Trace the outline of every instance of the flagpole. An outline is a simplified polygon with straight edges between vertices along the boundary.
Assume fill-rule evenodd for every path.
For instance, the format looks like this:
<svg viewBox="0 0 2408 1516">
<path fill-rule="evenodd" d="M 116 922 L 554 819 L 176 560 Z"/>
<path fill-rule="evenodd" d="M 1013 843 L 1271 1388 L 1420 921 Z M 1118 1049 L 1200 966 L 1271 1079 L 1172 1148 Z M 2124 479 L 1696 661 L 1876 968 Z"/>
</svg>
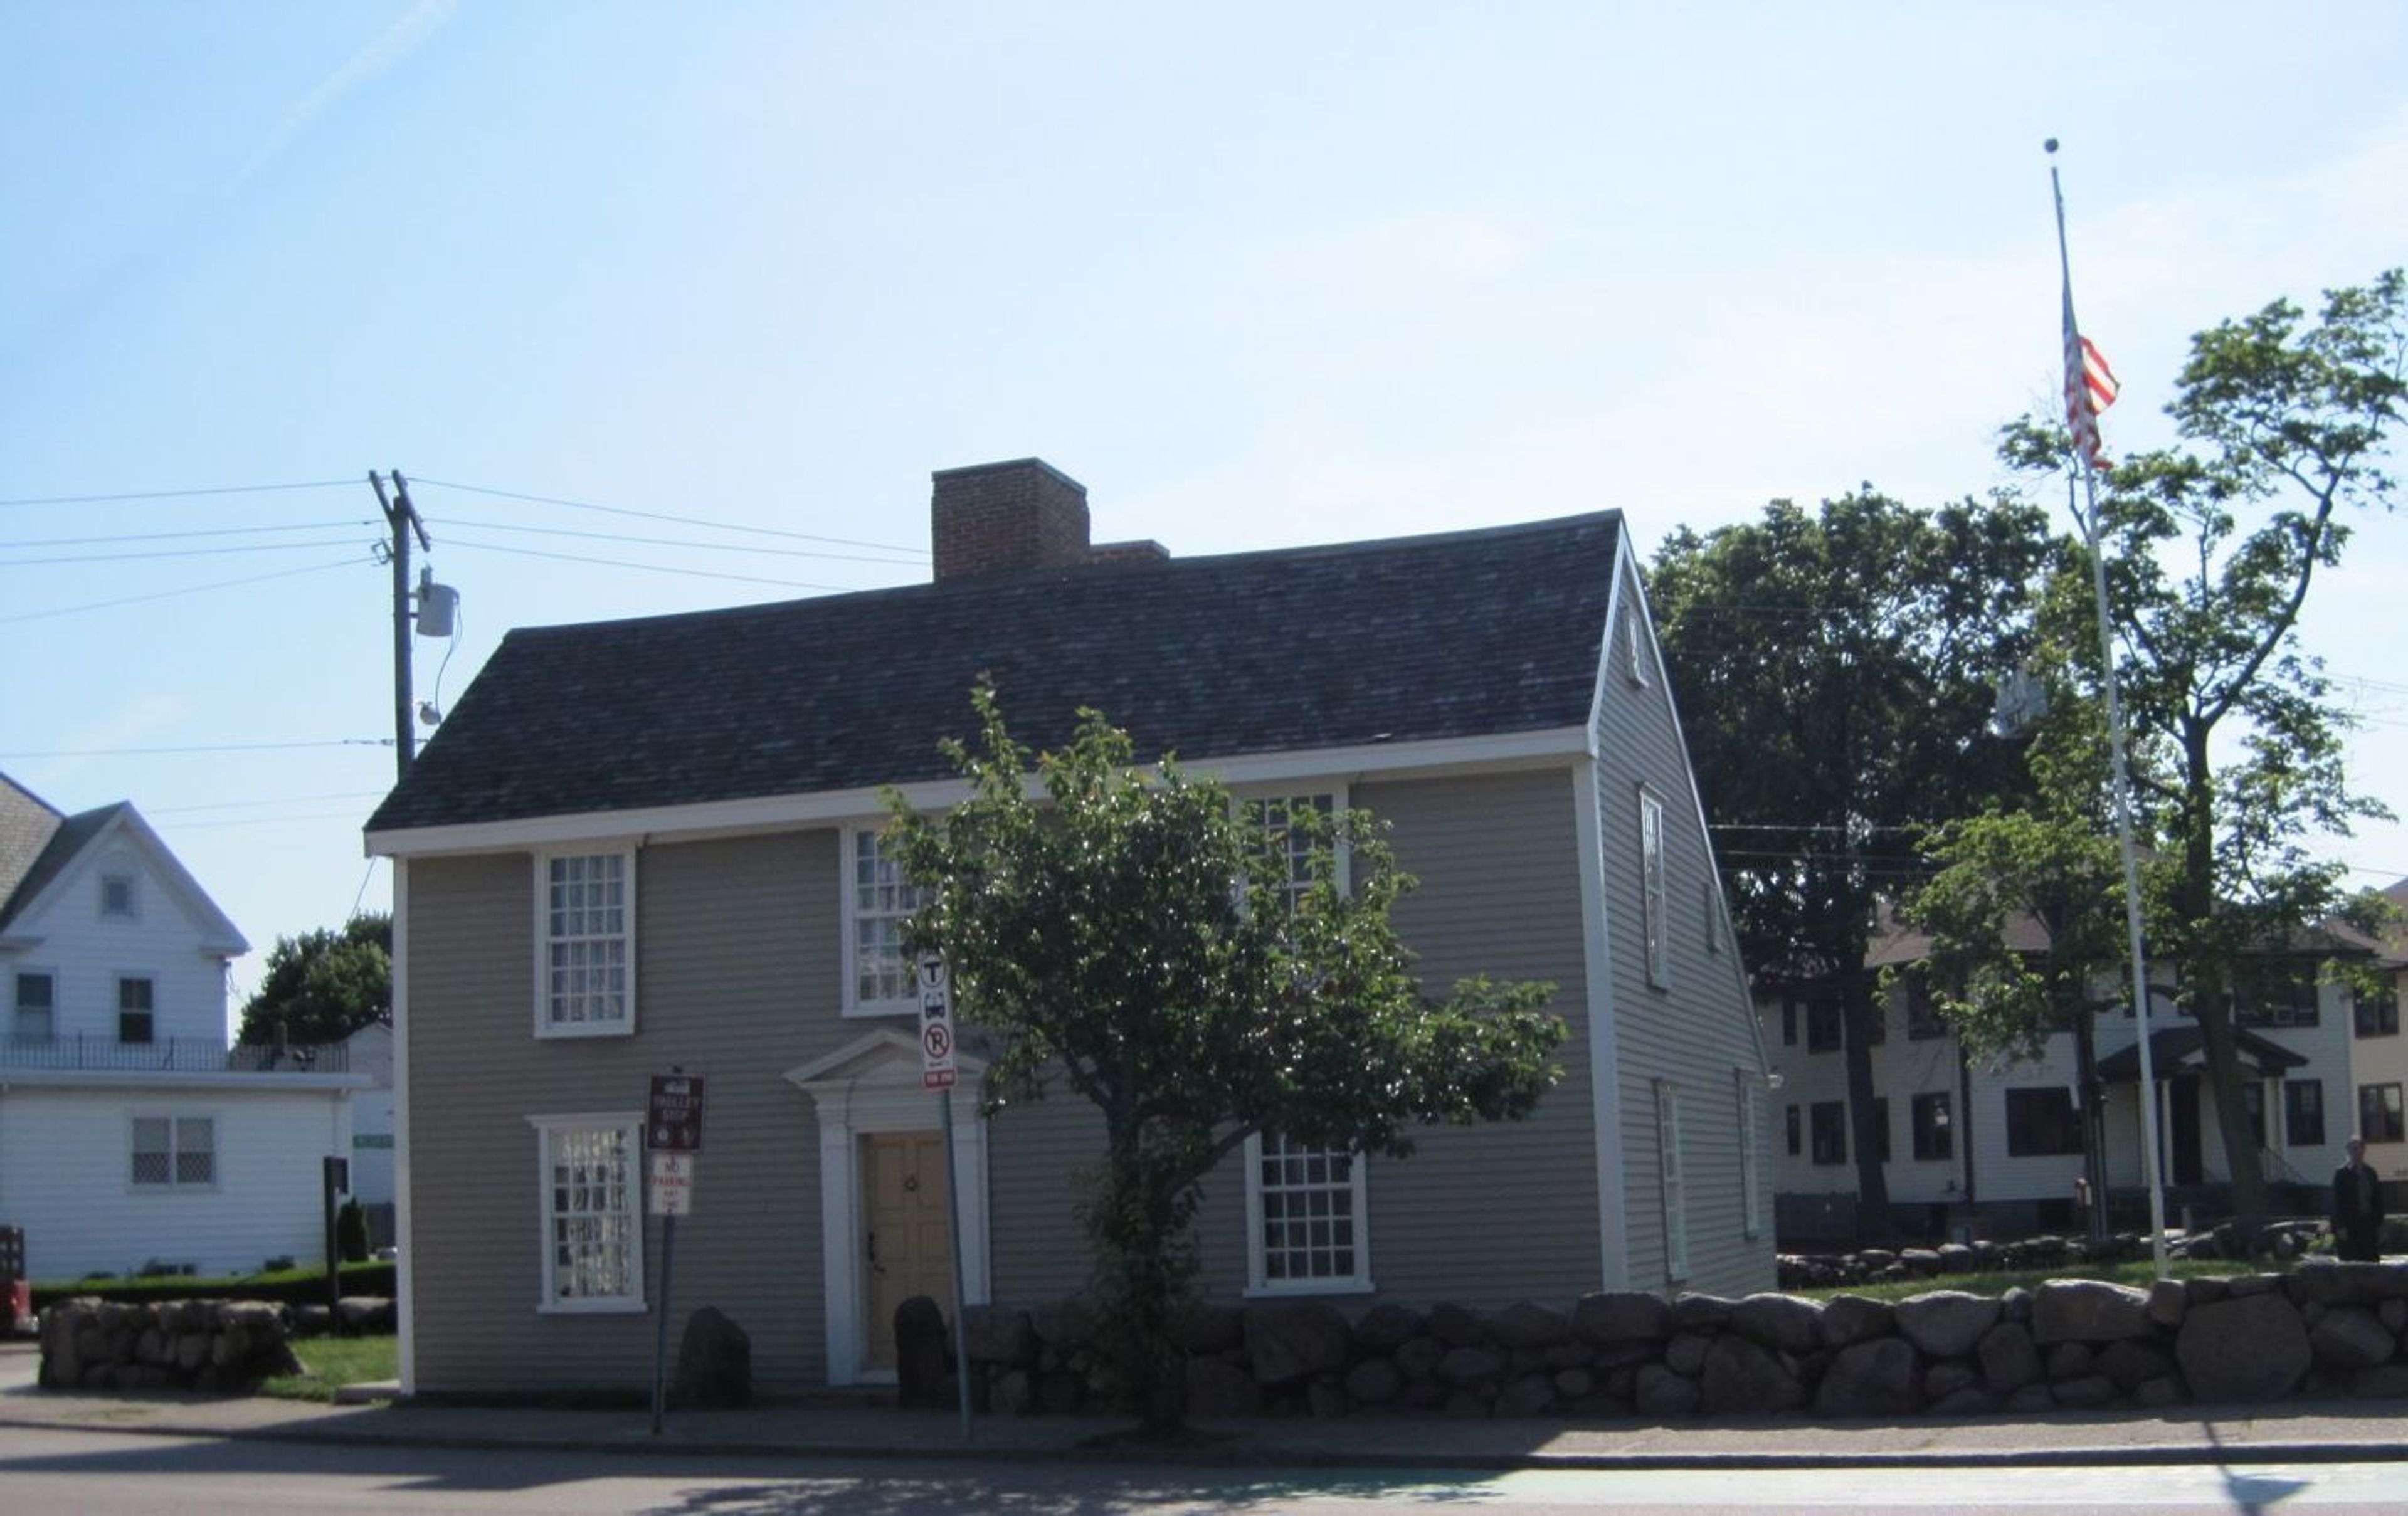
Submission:
<svg viewBox="0 0 2408 1516">
<path fill-rule="evenodd" d="M 2152 1256 L 2157 1278 L 2167 1279 L 2164 1198 L 2157 1150 L 2156 1099 L 2141 886 L 2133 826 L 2126 738 L 2120 705 L 2103 551 L 2099 534 L 2095 446 L 2084 446 L 2077 426 L 2074 451 L 2080 466 L 2086 507 L 2081 516 L 2090 559 L 2103 673 L 2102 687 L 2111 744 L 2112 789 L 2122 860 L 2134 1008 L 2139 1036 L 2139 1103 L 2143 1176 L 2149 1201 Z M 2056 163 L 2057 138 L 2047 140 L 2062 280 L 2068 421 L 2092 406 L 2083 369 L 2084 355 L 2073 308 L 2062 190 Z"/>
</svg>

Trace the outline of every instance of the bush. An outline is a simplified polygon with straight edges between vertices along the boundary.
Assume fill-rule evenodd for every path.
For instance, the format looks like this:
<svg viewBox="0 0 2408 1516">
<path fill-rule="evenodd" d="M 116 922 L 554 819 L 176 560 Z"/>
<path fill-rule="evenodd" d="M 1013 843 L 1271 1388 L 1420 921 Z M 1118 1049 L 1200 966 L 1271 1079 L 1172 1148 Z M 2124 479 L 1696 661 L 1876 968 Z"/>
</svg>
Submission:
<svg viewBox="0 0 2408 1516">
<path fill-rule="evenodd" d="M 66 1299 L 87 1296 L 129 1303 L 195 1299 L 262 1300 L 288 1305 L 322 1304 L 327 1298 L 326 1274 L 322 1266 L 241 1277 L 207 1278 L 166 1276 L 129 1280 L 86 1279 L 72 1282 L 36 1283 L 32 1292 L 36 1311 Z M 391 1262 L 367 1262 L 341 1266 L 339 1293 L 345 1295 L 393 1297 L 396 1293 L 396 1266 Z"/>
</svg>

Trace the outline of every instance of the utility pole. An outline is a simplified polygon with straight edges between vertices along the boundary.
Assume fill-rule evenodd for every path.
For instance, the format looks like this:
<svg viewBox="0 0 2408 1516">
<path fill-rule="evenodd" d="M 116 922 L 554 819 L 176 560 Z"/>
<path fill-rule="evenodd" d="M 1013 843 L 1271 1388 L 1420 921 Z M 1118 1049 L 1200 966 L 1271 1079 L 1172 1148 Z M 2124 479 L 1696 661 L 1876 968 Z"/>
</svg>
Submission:
<svg viewBox="0 0 2408 1516">
<path fill-rule="evenodd" d="M 394 655 L 396 782 L 407 779 L 414 755 L 410 594 L 408 566 L 410 536 L 414 533 L 422 549 L 431 552 L 431 542 L 408 494 L 407 481 L 397 469 L 391 472 L 391 495 L 384 479 L 372 470 L 368 476 L 392 531 L 390 556 L 393 578 Z"/>
</svg>

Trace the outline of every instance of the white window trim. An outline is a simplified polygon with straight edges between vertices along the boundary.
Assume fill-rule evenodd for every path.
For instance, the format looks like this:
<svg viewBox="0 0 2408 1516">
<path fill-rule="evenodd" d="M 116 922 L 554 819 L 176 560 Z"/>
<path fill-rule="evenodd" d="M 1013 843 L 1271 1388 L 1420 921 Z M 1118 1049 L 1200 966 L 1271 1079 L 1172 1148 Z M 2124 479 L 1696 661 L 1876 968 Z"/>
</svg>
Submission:
<svg viewBox="0 0 2408 1516">
<path fill-rule="evenodd" d="M 866 1001 L 859 999 L 859 908 L 855 869 L 859 838 L 866 835 L 876 838 L 885 831 L 886 822 L 853 823 L 842 828 L 838 860 L 841 928 L 841 985 L 840 1016 L 847 1018 L 879 1018 L 919 1014 L 920 1003 L 915 994 L 886 999 Z"/>
<path fill-rule="evenodd" d="M 1639 791 L 1640 869 L 1641 888 L 1641 932 L 1647 980 L 1655 988 L 1669 989 L 1671 983 L 1669 933 L 1670 871 L 1663 800 L 1642 785 Z"/>
<path fill-rule="evenodd" d="M 127 1119 L 127 1159 L 124 1167 L 127 1193 L 139 1195 L 208 1194 L 219 1190 L 220 1156 L 216 1114 L 212 1112 L 138 1110 Z M 134 1160 L 140 1152 L 135 1135 L 138 1123 L 146 1119 L 166 1122 L 168 1134 L 166 1179 L 152 1183 L 136 1179 Z M 209 1128 L 210 1179 L 206 1181 L 185 1181 L 178 1179 L 179 1160 L 184 1150 L 180 1142 L 182 1123 L 208 1122 Z"/>
<path fill-rule="evenodd" d="M 647 1312 L 646 1220 L 647 1156 L 643 1147 L 642 1114 L 637 1111 L 532 1115 L 525 1119 L 537 1132 L 538 1183 L 537 1209 L 540 1262 L 538 1314 L 566 1315 L 636 1314 Z M 560 1298 L 555 1294 L 552 1198 L 552 1142 L 555 1133 L 615 1128 L 621 1132 L 630 1151 L 630 1204 L 633 1214 L 628 1293 L 614 1295 Z"/>
<path fill-rule="evenodd" d="M 638 849 L 631 844 L 586 845 L 543 849 L 533 852 L 533 1035 L 539 1039 L 628 1037 L 637 1031 L 638 1005 Z M 626 990 L 624 1016 L 618 1022 L 554 1023 L 551 1013 L 550 865 L 558 858 L 617 856 L 623 861 Z"/>
<path fill-rule="evenodd" d="M 1750 1239 L 1761 1236 L 1762 1220 L 1760 1194 L 1758 1088 L 1756 1080 L 1743 1068 L 1734 1069 L 1734 1083 L 1737 1096 L 1741 1149 L 1740 1161 L 1742 1205 L 1742 1234 Z"/>
<path fill-rule="evenodd" d="M 132 869 L 106 869 L 98 875 L 99 890 L 97 912 L 101 920 L 140 922 L 142 915 L 138 872 Z M 110 886 L 119 883 L 122 883 L 125 905 L 124 909 L 112 909 L 110 906 Z"/>
<path fill-rule="evenodd" d="M 8 1042 L 22 1046 L 48 1046 L 58 1038 L 62 977 L 56 969 L 43 965 L 23 964 L 9 966 L 7 982 L 8 994 L 7 1025 L 0 1033 Z M 49 1037 L 41 1039 L 24 1038 L 19 1032 L 22 1007 L 20 982 L 26 977 L 45 978 L 50 981 L 51 1000 L 48 1009 L 50 1023 Z"/>
<path fill-rule="evenodd" d="M 1375 1291 L 1371 1269 L 1370 1227 L 1368 1205 L 1367 1163 L 1363 1154 L 1355 1153 L 1349 1167 L 1355 1271 L 1351 1276 L 1299 1280 L 1268 1280 L 1264 1247 L 1264 1220 L 1261 1185 L 1262 1138 L 1259 1134 L 1248 1136 L 1241 1151 L 1245 1168 L 1247 1284 L 1244 1294 L 1251 1298 L 1368 1294 Z"/>
<path fill-rule="evenodd" d="M 1682 1151 L 1678 1085 L 1669 1080 L 1655 1080 L 1660 1185 L 1662 1200 L 1667 1279 L 1669 1282 L 1681 1282 L 1689 1277 L 1684 1164 Z"/>
<path fill-rule="evenodd" d="M 1641 629 L 1641 618 L 1636 605 L 1627 605 L 1623 610 L 1627 678 L 1633 686 L 1647 688 L 1651 683 Z"/>
<path fill-rule="evenodd" d="M 111 998 L 108 1005 L 108 1026 L 110 1038 L 120 1046 L 136 1047 L 156 1046 L 162 1042 L 159 1000 L 159 975 L 148 970 L 117 970 L 111 974 Z M 150 1018 L 150 1037 L 147 1042 L 127 1042 L 122 1036 L 124 1025 L 123 1018 L 128 1012 L 124 1004 L 124 985 L 136 982 L 148 985 L 150 1005 L 146 1013 Z"/>
</svg>

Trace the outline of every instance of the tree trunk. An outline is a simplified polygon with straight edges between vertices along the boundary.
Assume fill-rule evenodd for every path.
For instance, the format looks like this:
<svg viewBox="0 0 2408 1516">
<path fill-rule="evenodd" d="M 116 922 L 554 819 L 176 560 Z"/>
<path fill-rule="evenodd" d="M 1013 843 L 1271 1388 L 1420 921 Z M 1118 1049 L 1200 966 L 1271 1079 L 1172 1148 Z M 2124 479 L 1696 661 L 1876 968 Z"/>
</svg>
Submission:
<svg viewBox="0 0 2408 1516">
<path fill-rule="evenodd" d="M 1881 1145 L 1882 1135 L 1871 1061 L 1871 1035 L 1884 1009 L 1872 995 L 1871 979 L 1859 953 L 1853 968 L 1842 976 L 1843 1046 L 1851 1128 L 1858 1186 L 1857 1232 L 1861 1241 L 1885 1241 L 1890 1235 L 1891 1222 Z"/>
<path fill-rule="evenodd" d="M 2180 930 L 2193 940 L 2185 944 L 2182 969 L 2190 986 L 2191 1010 L 2200 1029 L 2209 1083 L 2216 1109 L 2216 1125 L 2224 1142 L 2236 1221 L 2249 1254 L 2257 1253 L 2267 1215 L 2262 1166 L 2255 1135 L 2249 1130 L 2241 1100 L 2243 1076 L 2229 997 L 2229 972 L 2213 926 L 2217 908 L 2214 822 L 2214 772 L 2208 751 L 2209 729 L 2188 722 L 2184 728 L 2185 778 Z"/>
<path fill-rule="evenodd" d="M 2085 1149 L 2085 1176 L 2087 1186 L 2084 1222 L 2092 1241 L 2102 1241 L 2108 1234 L 2108 1224 L 2102 1090 L 2098 1077 L 2095 1037 L 2095 1012 L 2075 995 L 2058 998 L 2077 1002 L 2064 1007 L 2075 1037 L 2082 1128 Z"/>
</svg>

